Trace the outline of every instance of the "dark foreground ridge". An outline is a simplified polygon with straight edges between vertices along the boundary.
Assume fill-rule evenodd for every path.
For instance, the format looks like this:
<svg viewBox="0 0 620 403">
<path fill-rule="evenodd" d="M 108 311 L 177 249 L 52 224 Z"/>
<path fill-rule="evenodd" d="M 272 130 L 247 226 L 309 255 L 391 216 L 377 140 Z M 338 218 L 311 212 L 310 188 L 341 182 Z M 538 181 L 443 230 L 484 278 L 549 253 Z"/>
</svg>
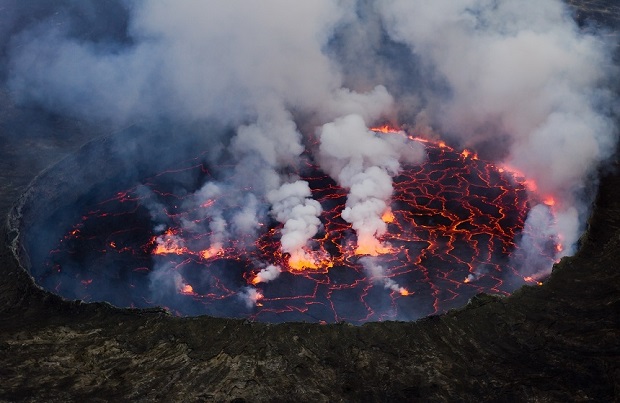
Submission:
<svg viewBox="0 0 620 403">
<path fill-rule="evenodd" d="M 620 399 L 620 175 L 617 169 L 603 177 L 588 231 L 582 238 L 580 253 L 557 264 L 550 279 L 541 287 L 524 287 L 507 299 L 480 294 L 466 308 L 413 323 L 371 323 L 358 327 L 347 325 L 288 324 L 274 325 L 205 317 L 175 318 L 159 310 L 122 310 L 103 303 L 68 302 L 36 287 L 26 272 L 20 268 L 5 240 L 11 237 L 3 226 L 0 256 L 0 401 L 188 401 L 503 401 L 612 401 Z M 18 142 L 6 144 L 0 159 L 0 213 L 3 218 L 36 173 L 71 150 L 86 138 L 81 123 L 51 119 L 45 123 L 52 131 L 73 133 L 65 143 L 50 143 L 46 131 L 29 125 L 32 113 L 6 105 L 6 95 L 0 93 L 0 129 L 24 131 Z M 618 18 L 617 12 L 609 12 L 602 1 L 588 1 L 583 9 L 603 19 Z M 39 166 L 19 163 L 30 155 L 38 157 Z"/>
</svg>

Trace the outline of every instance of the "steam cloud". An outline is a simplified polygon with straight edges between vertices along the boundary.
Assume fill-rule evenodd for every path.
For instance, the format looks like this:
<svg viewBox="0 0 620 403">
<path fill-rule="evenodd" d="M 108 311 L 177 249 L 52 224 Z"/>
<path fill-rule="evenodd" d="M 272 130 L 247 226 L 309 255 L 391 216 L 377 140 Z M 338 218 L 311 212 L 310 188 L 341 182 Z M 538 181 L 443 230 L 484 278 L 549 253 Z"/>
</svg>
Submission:
<svg viewBox="0 0 620 403">
<path fill-rule="evenodd" d="M 284 184 L 278 189 L 268 193 L 267 198 L 272 205 L 272 213 L 278 221 L 285 225 L 282 229 L 281 246 L 282 251 L 291 254 L 291 259 L 289 263 L 293 266 L 303 268 L 304 262 L 314 263 L 314 259 L 304 248 L 308 242 L 317 232 L 321 224 L 319 217 L 322 211 L 321 205 L 315 200 L 311 199 L 311 191 L 307 181 L 299 181 Z"/>
<path fill-rule="evenodd" d="M 386 272 L 384 268 L 372 257 L 362 257 L 359 261 L 374 283 L 378 283 L 383 285 L 386 289 L 403 294 L 409 293 L 406 289 L 400 286 L 397 282 L 390 278 L 386 276 Z"/>
<path fill-rule="evenodd" d="M 292 2 L 283 0 L 237 1 L 161 1 L 153 2 L 118 2 L 113 5 L 126 16 L 126 25 L 109 34 L 85 35 L 91 3 L 62 2 L 60 14 L 44 8 L 34 21 L 10 24 L 10 41 L 3 42 L 8 66 L 5 85 L 17 103 L 42 107 L 55 113 L 121 126 L 145 120 L 216 121 L 234 128 L 232 138 L 219 133 L 204 133 L 214 145 L 219 145 L 235 164 L 234 172 L 218 181 L 208 183 L 190 199 L 197 216 L 183 225 L 189 232 L 209 231 L 210 246 L 225 247 L 228 239 L 253 235 L 269 214 L 284 225 L 281 236 L 283 252 L 311 261 L 311 241 L 320 229 L 321 206 L 313 199 L 307 182 L 291 174 L 304 158 L 304 151 L 315 152 L 323 169 L 350 192 L 341 218 L 351 223 L 358 237 L 358 246 L 371 245 L 366 254 L 375 254 L 383 248 L 378 239 L 387 229 L 380 215 L 387 210 L 392 192 L 392 178 L 404 165 L 422 162 L 425 151 L 400 135 L 376 136 L 367 127 L 385 121 L 407 124 L 426 134 L 440 133 L 443 138 L 474 149 L 503 166 L 520 172 L 537 184 L 536 195 L 555 198 L 555 221 L 549 219 L 542 202 L 532 209 L 526 223 L 562 241 L 562 255 L 573 253 L 590 208 L 583 199 L 585 186 L 616 148 L 616 129 L 606 108 L 612 97 L 606 86 L 613 72 L 610 49 L 601 35 L 577 28 L 566 6 L 560 0 L 449 0 L 332 1 Z M 148 204 L 155 226 L 161 229 L 166 219 L 153 199 Z M 524 239 L 521 245 L 531 257 L 524 266 L 536 267 L 534 251 L 541 246 Z M 234 216 L 223 216 L 224 205 L 238 205 L 244 203 Z M 256 302 L 258 292 L 250 288 L 241 292 L 245 300 Z M 260 271 L 261 281 L 273 280 L 276 270 Z M 20 3 L 11 3 L 8 15 L 21 15 Z M 377 265 L 367 264 L 376 277 L 383 277 Z M 549 266 L 535 269 L 547 273 Z M 393 291 L 399 286 L 385 283 Z"/>
<path fill-rule="evenodd" d="M 269 265 L 258 273 L 254 281 L 255 283 L 268 282 L 274 280 L 279 276 L 281 272 L 281 268 L 277 266 L 273 265 Z"/>
<path fill-rule="evenodd" d="M 342 212 L 342 218 L 351 224 L 358 237 L 358 253 L 376 255 L 388 249 L 377 239 L 387 231 L 387 224 L 380 218 L 389 208 L 389 200 L 393 192 L 392 177 L 400 171 L 400 159 L 410 163 L 419 163 L 425 158 L 424 150 L 416 143 L 406 144 L 404 136 L 391 136 L 380 138 L 367 128 L 362 118 L 356 115 L 348 115 L 322 127 L 320 137 L 320 154 L 322 158 L 321 165 L 339 184 L 349 190 L 346 207 Z"/>
<path fill-rule="evenodd" d="M 396 1 L 381 2 L 381 12 L 385 18 L 387 31 L 392 38 L 406 44 L 411 50 L 432 66 L 450 90 L 450 96 L 440 99 L 426 111 L 440 131 L 474 148 L 483 143 L 491 144 L 501 161 L 533 180 L 540 194 L 553 197 L 558 201 L 553 233 L 560 238 L 563 250 L 561 255 L 572 254 L 589 208 L 578 202 L 586 180 L 594 175 L 597 167 L 615 152 L 617 133 L 612 121 L 601 106 L 611 98 L 603 84 L 613 69 L 609 52 L 601 37 L 579 31 L 564 4 L 558 1 L 469 1 L 463 2 L 437 1 L 430 7 L 421 1 Z M 540 228 L 538 209 L 533 209 L 527 224 Z"/>
</svg>

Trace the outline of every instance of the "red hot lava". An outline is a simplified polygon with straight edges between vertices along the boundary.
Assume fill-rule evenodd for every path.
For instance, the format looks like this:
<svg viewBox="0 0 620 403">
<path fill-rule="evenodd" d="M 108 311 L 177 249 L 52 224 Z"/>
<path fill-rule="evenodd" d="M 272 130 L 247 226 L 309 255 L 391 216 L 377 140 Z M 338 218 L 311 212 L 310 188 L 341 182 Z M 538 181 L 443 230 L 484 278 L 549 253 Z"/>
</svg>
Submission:
<svg viewBox="0 0 620 403">
<path fill-rule="evenodd" d="M 137 187 L 118 192 L 113 198 L 92 205 L 49 255 L 46 272 L 38 278 L 40 284 L 70 298 L 105 300 L 117 305 L 142 307 L 163 305 L 180 315 L 208 315 L 246 318 L 271 322 L 298 321 L 359 323 L 383 320 L 412 320 L 462 306 L 475 294 L 485 292 L 507 295 L 526 282 L 534 284 L 539 280 L 519 275 L 520 256 L 525 255 L 518 245 L 528 210 L 528 181 L 511 171 L 481 160 L 470 150 L 457 151 L 443 143 L 410 137 L 425 144 L 429 159 L 419 166 L 406 166 L 394 180 L 394 192 L 390 208 L 382 215 L 389 231 L 380 239 L 385 250 L 367 252 L 356 244 L 353 229 L 340 216 L 348 193 L 310 162 L 299 175 L 310 184 L 312 195 L 323 207 L 322 228 L 309 245 L 314 261 L 293 260 L 280 250 L 279 238 L 282 225 L 274 221 L 263 222 L 258 239 L 229 239 L 219 243 L 210 242 L 208 233 L 184 229 L 182 222 L 194 219 L 201 211 L 184 211 L 180 206 L 197 185 L 213 179 L 199 157 L 143 181 L 157 198 L 169 225 L 155 234 Z M 537 251 L 548 263 L 552 263 L 558 242 L 549 238 L 546 250 Z M 388 134 L 392 129 L 384 126 L 374 131 Z M 196 208 L 208 208 L 217 200 L 211 200 Z M 553 207 L 552 198 L 543 201 Z"/>
</svg>

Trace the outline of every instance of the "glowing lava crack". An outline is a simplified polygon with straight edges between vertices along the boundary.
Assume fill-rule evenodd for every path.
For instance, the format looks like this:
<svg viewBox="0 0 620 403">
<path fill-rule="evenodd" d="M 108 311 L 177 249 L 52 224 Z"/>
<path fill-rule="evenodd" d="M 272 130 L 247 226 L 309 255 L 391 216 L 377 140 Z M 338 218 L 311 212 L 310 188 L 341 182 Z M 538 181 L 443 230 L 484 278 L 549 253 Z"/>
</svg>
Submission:
<svg viewBox="0 0 620 403">
<path fill-rule="evenodd" d="M 306 256 L 291 257 L 280 250 L 279 239 L 283 225 L 274 221 L 260 223 L 258 237 L 213 241 L 213 233 L 195 232 L 188 228 L 187 221 L 195 220 L 196 213 L 182 209 L 183 199 L 196 190 L 196 184 L 212 180 L 211 173 L 199 156 L 188 162 L 180 162 L 179 167 L 145 179 L 141 184 L 87 207 L 80 221 L 71 228 L 46 260 L 45 272 L 37 276 L 37 283 L 66 297 L 91 301 L 104 300 L 119 306 L 146 307 L 160 304 L 180 315 L 207 315 L 248 318 L 268 322 L 300 321 L 361 323 L 382 320 L 411 320 L 464 305 L 474 295 L 481 292 L 508 294 L 527 281 L 535 283 L 538 279 L 520 277 L 518 269 L 522 258 L 518 245 L 528 210 L 528 193 L 525 179 L 482 160 L 468 150 L 459 152 L 442 143 L 410 138 L 425 143 L 428 160 L 419 166 L 406 166 L 395 178 L 391 206 L 382 214 L 388 230 L 380 239 L 384 249 L 366 252 L 355 244 L 355 233 L 341 215 L 348 193 L 310 162 L 298 174 L 309 184 L 313 197 L 322 207 L 321 228 L 310 244 Z M 145 187 L 157 200 L 158 214 L 164 214 L 169 225 L 152 230 L 152 212 L 145 207 Z M 540 254 L 550 265 L 554 257 L 557 239 L 548 239 Z M 197 210 L 218 201 L 215 197 Z"/>
</svg>

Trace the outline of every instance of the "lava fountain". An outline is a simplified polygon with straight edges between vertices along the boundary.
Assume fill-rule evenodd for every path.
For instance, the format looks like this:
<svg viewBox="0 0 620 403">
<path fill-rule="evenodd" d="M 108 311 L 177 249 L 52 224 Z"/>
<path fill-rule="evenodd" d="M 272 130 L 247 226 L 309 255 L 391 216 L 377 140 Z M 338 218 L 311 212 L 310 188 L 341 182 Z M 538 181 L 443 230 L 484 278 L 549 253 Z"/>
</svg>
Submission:
<svg viewBox="0 0 620 403">
<path fill-rule="evenodd" d="M 279 248 L 283 224 L 270 218 L 260 223 L 258 235 L 213 241 L 215 234 L 201 230 L 200 220 L 212 220 L 201 212 L 218 202 L 217 196 L 189 210 L 183 201 L 203 184 L 215 180 L 214 174 L 229 167 L 208 165 L 203 153 L 175 163 L 173 167 L 139 179 L 132 185 L 93 197 L 82 197 L 79 202 L 79 217 L 68 223 L 65 232 L 30 271 L 39 285 L 66 298 L 88 301 L 106 301 L 121 307 L 165 306 L 173 313 L 184 316 L 206 315 L 244 318 L 268 322 L 300 321 L 360 323 L 385 320 L 413 320 L 462 306 L 474 295 L 483 292 L 507 295 L 525 283 L 536 284 L 540 279 L 520 276 L 519 267 L 526 253 L 519 248 L 519 239 L 528 231 L 525 222 L 534 193 L 528 190 L 527 178 L 481 159 L 471 150 L 457 150 L 441 142 L 410 136 L 409 141 L 423 143 L 428 157 L 423 164 L 412 166 L 406 165 L 395 178 L 391 204 L 382 217 L 388 231 L 380 237 L 382 249 L 366 250 L 356 243 L 353 228 L 340 216 L 348 194 L 317 166 L 308 154 L 297 175 L 308 183 L 313 197 L 322 205 L 321 227 L 306 247 L 308 259 L 293 257 Z M 538 252 L 548 266 L 552 264 L 559 242 L 552 237 L 536 243 L 545 246 Z M 153 214 L 165 217 L 166 225 L 152 225 Z M 390 135 L 392 128 L 372 129 L 380 135 Z M 243 207 L 232 205 L 223 210 L 224 216 Z"/>
</svg>

